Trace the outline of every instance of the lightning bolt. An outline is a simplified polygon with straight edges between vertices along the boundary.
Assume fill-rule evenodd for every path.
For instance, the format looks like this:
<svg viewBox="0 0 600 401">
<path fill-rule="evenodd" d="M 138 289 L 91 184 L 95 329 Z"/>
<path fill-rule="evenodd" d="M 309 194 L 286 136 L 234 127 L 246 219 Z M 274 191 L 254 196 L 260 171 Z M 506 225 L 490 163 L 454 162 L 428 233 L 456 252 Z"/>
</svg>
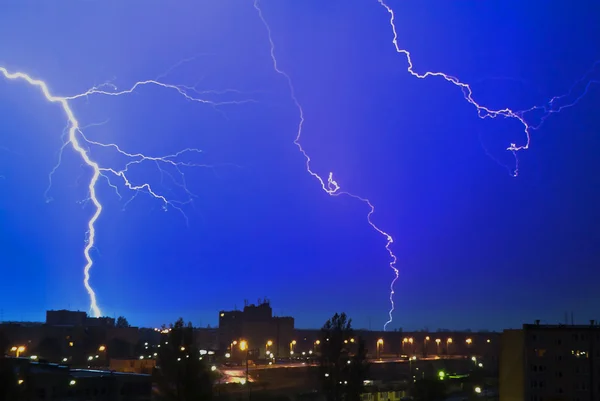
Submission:
<svg viewBox="0 0 600 401">
<path fill-rule="evenodd" d="M 385 238 L 386 242 L 385 248 L 390 257 L 390 261 L 389 266 L 393 272 L 394 276 L 390 284 L 390 291 L 389 300 L 391 307 L 388 313 L 389 318 L 384 325 L 384 331 L 393 320 L 393 313 L 395 309 L 394 298 L 394 286 L 399 277 L 399 269 L 396 267 L 397 259 L 391 248 L 394 241 L 392 236 L 380 228 L 373 222 L 372 217 L 375 212 L 375 208 L 369 199 L 342 190 L 340 186 L 333 178 L 333 172 L 329 173 L 326 180 L 317 173 L 311 167 L 311 158 L 301 144 L 302 129 L 305 121 L 303 108 L 297 98 L 292 80 L 288 74 L 278 66 L 278 62 L 275 53 L 275 45 L 272 36 L 272 32 L 269 25 L 263 15 L 262 10 L 259 5 L 259 0 L 254 0 L 254 6 L 262 23 L 266 30 L 270 47 L 270 55 L 272 62 L 274 71 L 285 79 L 288 85 L 291 98 L 297 109 L 299 114 L 299 121 L 295 139 L 293 143 L 297 146 L 305 161 L 305 165 L 307 172 L 319 182 L 323 190 L 330 196 L 347 196 L 357 200 L 365 204 L 369 210 L 367 214 L 367 222 L 374 230 Z"/>
<path fill-rule="evenodd" d="M 535 106 L 525 110 L 513 110 L 509 108 L 493 109 L 480 104 L 474 99 L 471 86 L 448 74 L 442 72 L 428 71 L 421 73 L 415 71 L 411 54 L 408 50 L 399 47 L 394 10 L 383 0 L 376 0 L 389 13 L 389 22 L 393 35 L 392 42 L 397 53 L 404 55 L 408 64 L 407 71 L 413 76 L 420 79 L 431 77 L 439 77 L 459 88 L 462 92 L 465 100 L 476 108 L 478 117 L 482 119 L 502 117 L 518 121 L 522 127 L 526 139 L 522 146 L 512 142 L 506 149 L 515 156 L 515 166 L 510 175 L 517 177 L 519 170 L 519 161 L 517 157 L 517 151 L 529 149 L 531 141 L 531 132 L 540 128 L 549 116 L 575 105 L 585 96 L 592 84 L 600 83 L 600 79 L 590 77 L 597 72 L 600 62 L 596 62 L 592 68 L 563 95 L 551 98 L 546 104 Z M 318 180 L 323 190 L 331 196 L 346 195 L 365 203 L 369 209 L 367 220 L 371 227 L 384 237 L 387 241 L 385 247 L 390 256 L 391 260 L 389 265 L 395 275 L 390 285 L 390 302 L 389 319 L 384 325 L 384 331 L 392 321 L 395 308 L 394 299 L 394 286 L 399 277 L 399 272 L 396 266 L 397 258 L 391 249 L 394 240 L 389 234 L 378 227 L 371 219 L 376 210 L 370 200 L 342 190 L 340 186 L 333 178 L 333 172 L 328 173 L 327 181 L 311 169 L 311 159 L 300 143 L 304 121 L 304 112 L 296 96 L 292 80 L 288 74 L 278 66 L 271 29 L 265 18 L 259 5 L 259 0 L 254 0 L 254 6 L 267 32 L 270 48 L 270 54 L 275 72 L 284 77 L 287 82 L 292 99 L 299 113 L 299 122 L 296 137 L 294 142 L 305 159 L 306 169 L 311 176 Z M 538 124 L 529 123 L 525 116 L 537 113 L 541 113 Z M 580 94 L 576 95 L 582 84 L 586 84 Z"/>
<path fill-rule="evenodd" d="M 546 104 L 535 106 L 525 110 L 517 111 L 507 108 L 494 110 L 476 102 L 473 97 L 473 92 L 470 85 L 462 82 L 457 78 L 442 72 L 427 71 L 421 74 L 415 71 L 411 54 L 408 50 L 399 47 L 397 30 L 395 22 L 395 14 L 392 8 L 383 0 L 376 0 L 389 13 L 389 22 L 393 35 L 392 42 L 397 53 L 404 55 L 408 64 L 407 71 L 413 76 L 420 79 L 431 77 L 439 77 L 461 89 L 465 100 L 476 108 L 478 115 L 480 119 L 502 117 L 516 120 L 522 125 L 526 140 L 522 145 L 511 143 L 506 150 L 512 152 L 515 157 L 516 163 L 512 175 L 516 177 L 519 171 L 517 152 L 521 150 L 527 150 L 531 142 L 531 132 L 540 128 L 549 116 L 577 104 L 587 93 L 592 84 L 598 84 L 600 80 L 591 78 L 593 74 L 597 74 L 600 61 L 596 62 L 590 70 L 579 80 L 575 82 L 566 94 L 551 98 Z M 541 113 L 538 124 L 531 124 L 526 120 L 526 116 L 535 112 Z M 582 92 L 572 100 L 575 92 L 583 82 L 587 82 Z"/>
<path fill-rule="evenodd" d="M 105 84 L 91 88 L 85 92 L 71 96 L 57 96 L 52 94 L 46 82 L 36 79 L 22 72 L 11 72 L 0 66 L 0 72 L 6 80 L 23 81 L 40 89 L 47 102 L 59 104 L 67 118 L 67 125 L 63 133 L 63 143 L 59 152 L 58 162 L 49 174 L 50 187 L 52 183 L 52 176 L 60 164 L 64 149 L 69 146 L 80 156 L 86 166 L 92 169 L 92 176 L 88 184 L 89 198 L 95 208 L 93 214 L 87 223 L 85 246 L 83 252 L 86 263 L 83 270 L 84 276 L 84 286 L 90 298 L 90 309 L 94 316 L 98 317 L 103 314 L 98 304 L 96 294 L 90 284 L 90 271 L 93 265 L 91 253 L 96 243 L 96 229 L 95 225 L 104 208 L 97 195 L 97 185 L 100 177 L 104 177 L 112 188 L 118 191 L 116 186 L 109 181 L 108 174 L 120 179 L 126 188 L 134 192 L 132 199 L 140 193 L 145 193 L 160 201 L 165 211 L 170 207 L 180 211 L 187 218 L 180 205 L 192 202 L 192 198 L 185 202 L 171 200 L 157 191 L 148 183 L 134 184 L 128 177 L 128 170 L 131 166 L 146 162 L 155 163 L 161 173 L 168 175 L 191 196 L 191 192 L 187 191 L 182 167 L 211 167 L 200 164 L 178 161 L 177 158 L 186 153 L 200 153 L 200 150 L 192 148 L 185 149 L 173 154 L 159 157 L 127 152 L 116 144 L 110 143 L 106 144 L 88 139 L 84 134 L 83 130 L 71 107 L 70 102 L 93 95 L 120 96 L 132 93 L 140 87 L 150 85 L 174 91 L 189 101 L 201 103 L 215 108 L 219 106 L 252 102 L 253 100 L 226 101 L 218 102 L 195 97 L 188 93 L 189 88 L 184 86 L 168 84 L 155 80 L 138 81 L 128 89 L 119 91 L 113 84 Z M 117 169 L 101 165 L 90 156 L 90 151 L 88 147 L 93 145 L 112 149 L 129 159 L 124 168 Z M 181 177 L 181 184 L 160 165 L 170 166 L 176 170 Z M 52 200 L 46 194 L 46 201 Z"/>
</svg>

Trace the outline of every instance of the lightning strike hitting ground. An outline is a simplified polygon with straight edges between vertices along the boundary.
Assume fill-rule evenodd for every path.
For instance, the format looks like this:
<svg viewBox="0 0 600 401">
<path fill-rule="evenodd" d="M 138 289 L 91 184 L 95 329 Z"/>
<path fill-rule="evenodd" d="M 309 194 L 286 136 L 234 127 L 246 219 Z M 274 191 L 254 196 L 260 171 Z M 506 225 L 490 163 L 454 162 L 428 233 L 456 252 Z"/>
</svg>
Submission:
<svg viewBox="0 0 600 401">
<path fill-rule="evenodd" d="M 156 80 L 148 80 L 136 82 L 130 89 L 118 91 L 114 85 L 106 84 L 98 87 L 94 87 L 83 93 L 71 96 L 63 97 L 52 95 L 45 81 L 33 78 L 22 72 L 9 72 L 5 67 L 0 67 L 0 73 L 8 80 L 21 80 L 40 89 L 46 100 L 51 103 L 56 103 L 60 105 L 68 120 L 67 125 L 63 134 L 64 141 L 59 152 L 58 162 L 49 174 L 50 186 L 52 182 L 52 176 L 60 164 L 64 149 L 69 146 L 79 155 L 85 164 L 92 169 L 93 173 L 88 185 L 89 199 L 94 206 L 94 213 L 88 221 L 84 252 L 86 263 L 84 267 L 84 286 L 90 298 L 90 309 L 95 317 L 100 317 L 102 313 L 97 301 L 96 294 L 90 284 L 90 271 L 93 265 L 93 260 L 90 253 L 95 246 L 96 240 L 96 231 L 95 224 L 102 213 L 103 207 L 97 196 L 97 184 L 100 177 L 104 177 L 112 188 L 120 195 L 116 186 L 111 183 L 107 174 L 112 175 L 122 180 L 123 185 L 134 192 L 132 199 L 140 193 L 146 193 L 162 202 L 164 211 L 171 207 L 183 213 L 179 205 L 191 202 L 192 198 L 185 202 L 171 200 L 157 192 L 147 183 L 133 184 L 127 175 L 130 166 L 144 162 L 152 162 L 156 164 L 160 172 L 168 175 L 191 196 L 185 185 L 184 175 L 179 167 L 210 167 L 199 164 L 177 161 L 178 157 L 185 153 L 201 153 L 198 149 L 189 148 L 170 155 L 158 157 L 145 155 L 140 153 L 130 153 L 123 150 L 117 145 L 112 143 L 107 144 L 90 140 L 84 135 L 83 130 L 72 109 L 69 102 L 93 95 L 118 96 L 129 94 L 141 86 L 152 85 L 175 91 L 189 101 L 197 102 L 214 107 L 231 104 L 240 104 L 254 101 L 248 100 L 216 102 L 191 96 L 187 91 L 188 89 L 200 93 L 193 88 L 163 83 Z M 115 169 L 101 165 L 90 157 L 89 150 L 85 147 L 91 145 L 114 149 L 121 155 L 130 159 L 123 169 Z M 178 183 L 170 174 L 161 168 L 161 164 L 173 167 L 181 175 L 182 183 Z M 46 194 L 46 201 L 52 200 Z M 105 90 L 104 87 L 109 87 L 113 90 Z"/>
<path fill-rule="evenodd" d="M 403 54 L 407 60 L 408 66 L 407 70 L 413 76 L 417 78 L 424 79 L 428 77 L 440 77 L 456 86 L 460 88 L 466 101 L 471 104 L 476 108 L 479 118 L 490 118 L 503 117 L 517 120 L 523 127 L 523 131 L 526 139 L 524 145 L 519 145 L 512 143 L 507 148 L 515 157 L 516 163 L 512 175 L 516 177 L 519 173 L 519 169 L 518 159 L 516 153 L 521 150 L 525 150 L 529 148 L 531 140 L 531 132 L 540 128 L 547 118 L 551 115 L 559 112 L 578 103 L 587 92 L 590 86 L 600 82 L 599 78 L 593 79 L 593 74 L 597 74 L 600 62 L 596 62 L 590 70 L 579 80 L 571 87 L 567 94 L 553 97 L 546 104 L 521 111 L 514 111 L 509 108 L 494 110 L 479 104 L 473 98 L 473 93 L 470 85 L 462 82 L 457 78 L 441 72 L 436 72 L 428 71 L 424 73 L 415 72 L 410 51 L 399 48 L 397 29 L 395 23 L 395 14 L 392 8 L 383 0 L 377 0 L 380 5 L 389 13 L 389 21 L 393 34 L 393 38 L 392 42 L 397 53 Z M 540 112 L 542 114 L 537 125 L 533 125 L 526 120 L 526 115 L 535 112 Z M 574 93 L 582 83 L 588 81 L 582 92 L 574 99 L 570 100 Z"/>
<path fill-rule="evenodd" d="M 286 79 L 290 92 L 291 98 L 299 112 L 299 122 L 296 136 L 294 143 L 298 148 L 305 160 L 306 169 L 308 173 L 318 180 L 323 190 L 330 196 L 336 196 L 345 195 L 363 202 L 369 209 L 367 216 L 368 223 L 372 228 L 386 239 L 386 243 L 385 247 L 391 259 L 389 266 L 392 270 L 394 275 L 390 285 L 390 292 L 389 299 L 391 307 L 388 313 L 389 318 L 384 325 L 384 331 L 393 320 L 392 316 L 395 308 L 394 299 L 394 286 L 399 277 L 399 269 L 396 267 L 397 259 L 391 248 L 393 241 L 392 236 L 378 227 L 372 220 L 372 216 L 376 211 L 370 200 L 342 190 L 339 184 L 333 178 L 333 172 L 330 172 L 326 180 L 311 169 L 311 159 L 300 143 L 304 121 L 304 113 L 302 107 L 295 94 L 295 90 L 290 76 L 283 70 L 279 68 L 275 52 L 275 45 L 272 36 L 271 29 L 263 15 L 262 10 L 259 5 L 259 0 L 254 0 L 254 6 L 267 32 L 270 48 L 270 54 L 275 72 Z"/>
</svg>

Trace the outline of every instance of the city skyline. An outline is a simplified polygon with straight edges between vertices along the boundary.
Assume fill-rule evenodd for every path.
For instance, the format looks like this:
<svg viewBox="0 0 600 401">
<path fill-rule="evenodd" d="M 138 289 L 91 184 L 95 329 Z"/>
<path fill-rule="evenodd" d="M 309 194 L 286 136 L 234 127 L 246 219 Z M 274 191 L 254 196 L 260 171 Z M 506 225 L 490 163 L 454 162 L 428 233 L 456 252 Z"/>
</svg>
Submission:
<svg viewBox="0 0 600 401">
<path fill-rule="evenodd" d="M 598 104 L 599 54 L 592 18 L 596 5 L 511 8 L 508 4 L 462 7 L 439 3 L 437 16 L 421 5 L 389 2 L 395 13 L 398 41 L 410 51 L 416 71 L 443 71 L 471 84 L 477 102 L 496 109 L 527 110 L 566 93 L 565 104 L 578 104 L 551 115 L 531 136 L 531 149 L 518 152 L 519 176 L 514 179 L 515 159 L 507 147 L 527 141 L 518 123 L 509 119 L 481 119 L 456 86 L 438 77 L 417 79 L 408 72 L 405 58 L 394 49 L 389 13 L 376 0 L 351 7 L 334 4 L 261 1 L 261 8 L 271 31 L 278 64 L 291 80 L 303 113 L 302 144 L 321 178 L 332 172 L 342 189 L 368 200 L 376 207 L 370 221 L 395 239 L 391 247 L 401 273 L 395 287 L 395 314 L 389 328 L 499 329 L 535 321 L 560 322 L 565 313 L 574 312 L 577 322 L 597 318 L 591 305 L 600 300 L 593 286 L 597 279 L 599 233 L 594 225 L 600 193 L 597 189 Z M 294 316 L 298 327 L 319 328 L 333 312 L 346 312 L 360 328 L 381 329 L 388 319 L 390 282 L 394 279 L 385 237 L 368 225 L 369 205 L 353 197 L 329 196 L 305 169 L 305 160 L 294 144 L 300 117 L 284 77 L 274 69 L 268 33 L 251 2 L 240 8 L 230 3 L 183 4 L 166 12 L 159 4 L 140 10 L 133 4 L 105 5 L 87 1 L 61 13 L 51 4 L 32 12 L 14 5 L 0 20 L 0 33 L 22 38 L 22 45 L 0 44 L 1 66 L 45 81 L 55 96 L 71 97 L 108 81 L 123 91 L 141 81 L 159 77 L 170 85 L 184 85 L 193 96 L 210 94 L 218 102 L 252 100 L 215 108 L 154 88 L 141 88 L 129 97 L 82 97 L 71 105 L 88 139 L 155 156 L 190 148 L 202 150 L 198 158 L 181 161 L 203 166 L 185 169 L 185 187 L 171 178 L 178 172 L 147 167 L 132 170 L 132 180 L 151 184 L 177 201 L 183 214 L 144 194 L 132 197 L 120 183 L 101 179 L 97 191 L 104 208 L 98 224 L 90 279 L 106 316 L 126 316 L 133 324 L 152 327 L 183 317 L 203 326 L 216 323 L 216 311 L 268 295 L 277 314 Z M 47 309 L 89 309 L 82 276 L 87 223 L 93 214 L 87 191 L 90 173 L 67 148 L 49 186 L 48 176 L 56 163 L 66 122 L 62 112 L 25 83 L 2 81 L 0 118 L 6 123 L 0 139 L 0 267 L 10 280 L 0 286 L 0 308 L 6 321 L 40 315 Z M 110 149 L 90 146 L 91 156 L 122 169 L 128 161 Z M 541 15 L 570 29 L 534 22 Z M 128 21 L 139 13 L 147 23 L 131 26 Z M 530 124 L 536 125 L 544 115 L 534 115 Z"/>
</svg>

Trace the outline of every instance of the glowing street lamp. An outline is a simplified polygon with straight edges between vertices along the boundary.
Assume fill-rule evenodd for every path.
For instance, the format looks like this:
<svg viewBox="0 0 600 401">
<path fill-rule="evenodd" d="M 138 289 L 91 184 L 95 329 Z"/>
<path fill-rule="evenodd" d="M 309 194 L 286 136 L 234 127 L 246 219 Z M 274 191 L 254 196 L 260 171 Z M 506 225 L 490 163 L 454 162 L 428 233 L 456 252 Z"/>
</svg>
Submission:
<svg viewBox="0 0 600 401">
<path fill-rule="evenodd" d="M 294 351 L 294 347 L 296 344 L 297 343 L 296 340 L 294 340 L 290 342 L 290 354 L 293 355 Z"/>
<path fill-rule="evenodd" d="M 427 346 L 428 342 L 430 339 L 429 335 L 428 337 L 427 335 L 424 339 L 424 355 L 427 355 Z"/>
<path fill-rule="evenodd" d="M 316 340 L 315 342 L 314 340 L 314 351 L 316 354 L 317 350 L 317 346 L 320 345 L 320 340 Z"/>
<path fill-rule="evenodd" d="M 241 351 L 245 351 L 246 353 L 246 375 L 245 382 L 248 382 L 249 372 L 249 351 L 248 344 L 246 340 L 241 340 L 239 344 L 239 347 Z"/>
<path fill-rule="evenodd" d="M 100 347 L 99 345 L 98 351 L 100 352 L 104 352 L 106 350 L 106 346 L 105 345 L 101 345 Z"/>
<path fill-rule="evenodd" d="M 273 341 L 272 340 L 268 340 L 266 344 L 266 353 L 268 356 L 269 352 L 269 347 L 273 345 Z"/>
<path fill-rule="evenodd" d="M 11 348 L 12 353 L 13 352 L 15 352 L 17 358 L 18 357 L 19 357 L 21 353 L 23 353 L 26 349 L 26 347 L 24 346 L 15 346 Z"/>
<path fill-rule="evenodd" d="M 440 347 L 441 339 L 437 338 L 435 341 L 437 346 L 437 353 L 439 357 L 440 351 Z"/>
<path fill-rule="evenodd" d="M 447 341 L 447 353 L 450 354 L 450 344 L 454 343 L 452 338 L 448 338 Z"/>
<path fill-rule="evenodd" d="M 378 356 L 377 357 L 381 359 L 381 352 L 383 348 L 384 344 L 384 341 L 381 337 L 377 342 L 377 352 Z"/>
</svg>

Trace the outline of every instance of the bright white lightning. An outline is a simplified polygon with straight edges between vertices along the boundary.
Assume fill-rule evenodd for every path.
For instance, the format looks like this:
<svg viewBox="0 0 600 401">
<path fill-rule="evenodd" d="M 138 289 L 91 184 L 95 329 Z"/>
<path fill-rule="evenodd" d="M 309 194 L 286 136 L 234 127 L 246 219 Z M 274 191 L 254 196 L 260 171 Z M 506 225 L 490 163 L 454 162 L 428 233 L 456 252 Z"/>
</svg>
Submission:
<svg viewBox="0 0 600 401">
<path fill-rule="evenodd" d="M 159 167 L 161 163 L 174 167 L 183 178 L 183 174 L 178 167 L 193 167 L 202 165 L 192 163 L 175 161 L 178 156 L 188 152 L 200 153 L 198 149 L 188 148 L 171 155 L 159 157 L 149 156 L 139 153 L 130 153 L 123 151 L 117 144 L 106 144 L 90 140 L 85 136 L 79 122 L 75 116 L 69 102 L 81 98 L 86 98 L 91 95 L 120 96 L 134 92 L 140 86 L 151 85 L 173 90 L 189 101 L 197 102 L 215 107 L 220 105 L 239 104 L 254 101 L 248 100 L 217 102 L 194 97 L 189 94 L 184 86 L 168 84 L 155 80 L 148 80 L 136 82 L 130 89 L 119 91 L 112 85 L 106 84 L 92 88 L 83 93 L 66 97 L 56 96 L 51 93 L 46 82 L 33 78 L 22 72 L 9 72 L 5 67 L 0 67 L 0 72 L 7 80 L 22 80 L 40 89 L 46 100 L 51 103 L 56 103 L 60 105 L 67 118 L 66 137 L 59 153 L 58 163 L 49 174 L 50 186 L 52 175 L 60 165 L 63 150 L 69 145 L 79 155 L 86 165 L 92 169 L 93 173 L 88 185 L 89 199 L 94 205 L 94 213 L 88 221 L 84 253 L 86 263 L 84 267 L 84 286 L 90 298 L 90 309 L 94 316 L 99 317 L 102 313 L 97 301 L 96 294 L 90 284 L 90 271 L 93 265 L 93 260 L 90 254 L 96 243 L 96 231 L 95 224 L 102 213 L 103 207 L 97 196 L 96 187 L 100 177 L 105 177 L 112 188 L 116 190 L 116 186 L 112 184 L 106 174 L 111 174 L 122 180 L 125 187 L 135 192 L 134 198 L 139 192 L 144 192 L 161 201 L 166 209 L 168 205 L 183 212 L 175 203 L 188 203 L 171 201 L 157 192 L 147 183 L 137 185 L 132 183 L 127 176 L 128 168 L 132 165 L 148 161 L 156 163 L 161 173 L 167 173 Z M 118 170 L 103 166 L 91 158 L 83 143 L 116 149 L 118 153 L 131 159 L 126 165 L 124 169 Z M 185 186 L 185 180 L 181 185 L 191 195 Z M 109 87 L 113 90 L 102 89 L 105 87 Z"/>
<path fill-rule="evenodd" d="M 368 224 L 377 232 L 386 238 L 386 243 L 385 247 L 391 259 L 389 266 L 392 269 L 394 276 L 390 284 L 390 292 L 389 299 L 391 307 L 388 313 L 389 318 L 384 325 L 384 331 L 393 319 L 393 313 L 395 309 L 394 298 L 394 286 L 399 277 L 399 269 L 396 267 L 397 259 L 391 248 L 393 241 L 392 236 L 378 227 L 372 220 L 375 209 L 370 200 L 342 190 L 339 184 L 333 178 L 333 171 L 328 174 L 327 181 L 311 169 L 311 158 L 300 143 L 304 121 L 304 113 L 302 107 L 295 94 L 295 90 L 290 76 L 283 70 L 279 68 L 275 52 L 275 46 L 270 27 L 266 21 L 259 5 L 259 0 L 254 0 L 254 6 L 267 32 L 270 48 L 270 54 L 275 72 L 286 79 L 290 92 L 291 98 L 299 112 L 299 122 L 296 137 L 294 142 L 305 159 L 305 165 L 308 173 L 318 180 L 323 190 L 330 196 L 337 196 L 344 195 L 359 200 L 368 206 L 369 210 L 367 217 Z"/>
<path fill-rule="evenodd" d="M 376 0 L 386 10 L 389 15 L 389 22 L 393 35 L 392 42 L 396 52 L 405 56 L 408 64 L 407 71 L 413 76 L 420 79 L 424 79 L 430 77 L 439 77 L 461 89 L 465 100 L 476 108 L 479 117 L 480 119 L 502 117 L 512 119 L 518 121 L 522 126 L 526 139 L 524 145 L 519 145 L 512 143 L 505 149 L 512 152 L 515 157 L 516 163 L 512 175 L 516 177 L 519 172 L 519 166 L 516 153 L 521 150 L 527 150 L 531 142 L 531 132 L 541 127 L 546 118 L 578 103 L 587 92 L 591 84 L 600 82 L 596 79 L 592 79 L 591 76 L 596 70 L 600 63 L 596 62 L 592 68 L 579 80 L 571 87 L 567 94 L 560 96 L 555 96 L 542 106 L 535 106 L 525 110 L 513 110 L 509 108 L 494 110 L 478 103 L 473 97 L 473 92 L 470 85 L 461 81 L 457 78 L 442 72 L 427 71 L 423 73 L 419 73 L 415 71 L 411 54 L 408 50 L 400 48 L 398 41 L 398 35 L 395 23 L 395 14 L 392 8 L 383 0 Z M 568 97 L 573 95 L 574 90 L 576 86 L 586 79 L 589 79 L 584 91 L 574 99 L 569 101 Z M 539 124 L 535 125 L 530 124 L 526 119 L 527 114 L 535 111 L 542 112 Z M 561 100 L 567 100 L 567 103 L 560 104 Z"/>
<path fill-rule="evenodd" d="M 587 92 L 591 85 L 600 83 L 599 79 L 594 79 L 591 74 L 597 74 L 600 62 L 596 62 L 590 71 L 582 78 L 573 85 L 567 94 L 554 97 L 545 104 L 525 110 L 513 110 L 509 108 L 495 110 L 480 104 L 473 97 L 473 92 L 470 85 L 461 81 L 457 78 L 442 72 L 427 71 L 423 73 L 419 73 L 414 70 L 413 62 L 410 52 L 399 47 L 394 10 L 383 0 L 376 0 L 389 13 L 389 22 L 393 35 L 392 42 L 397 53 L 402 54 L 406 57 L 408 65 L 407 71 L 414 77 L 422 79 L 430 77 L 439 77 L 459 88 L 462 92 L 465 100 L 476 108 L 478 115 L 480 119 L 502 117 L 516 120 L 522 125 L 526 140 L 522 146 L 512 143 L 506 149 L 515 155 L 516 164 L 511 174 L 516 177 L 520 171 L 516 152 L 530 148 L 531 132 L 539 128 L 548 117 L 576 104 Z M 333 173 L 330 173 L 326 181 L 317 173 L 311 169 L 311 159 L 302 146 L 300 142 L 304 120 L 304 114 L 301 106 L 296 97 L 292 81 L 289 75 L 279 68 L 275 54 L 275 47 L 270 28 L 266 21 L 258 4 L 259 0 L 254 0 L 254 6 L 267 31 L 270 45 L 270 53 L 275 71 L 287 80 L 292 99 L 299 111 L 300 120 L 296 137 L 294 142 L 306 160 L 306 168 L 309 173 L 320 182 L 323 190 L 331 196 L 346 195 L 362 201 L 369 206 L 370 210 L 367 217 L 369 224 L 387 239 L 386 248 L 391 258 L 390 266 L 395 274 L 390 286 L 390 298 L 391 308 L 389 312 L 389 319 L 384 326 L 384 331 L 391 321 L 394 308 L 394 285 L 399 276 L 396 266 L 397 259 L 390 247 L 393 242 L 393 238 L 373 223 L 371 219 L 372 215 L 375 211 L 374 207 L 369 200 L 341 190 L 339 185 L 333 178 Z M 536 125 L 530 124 L 526 119 L 526 115 L 532 112 L 541 112 L 540 122 Z M 585 81 L 588 81 L 580 95 L 575 94 L 575 89 Z M 570 98 L 576 95 L 574 99 Z"/>
</svg>

